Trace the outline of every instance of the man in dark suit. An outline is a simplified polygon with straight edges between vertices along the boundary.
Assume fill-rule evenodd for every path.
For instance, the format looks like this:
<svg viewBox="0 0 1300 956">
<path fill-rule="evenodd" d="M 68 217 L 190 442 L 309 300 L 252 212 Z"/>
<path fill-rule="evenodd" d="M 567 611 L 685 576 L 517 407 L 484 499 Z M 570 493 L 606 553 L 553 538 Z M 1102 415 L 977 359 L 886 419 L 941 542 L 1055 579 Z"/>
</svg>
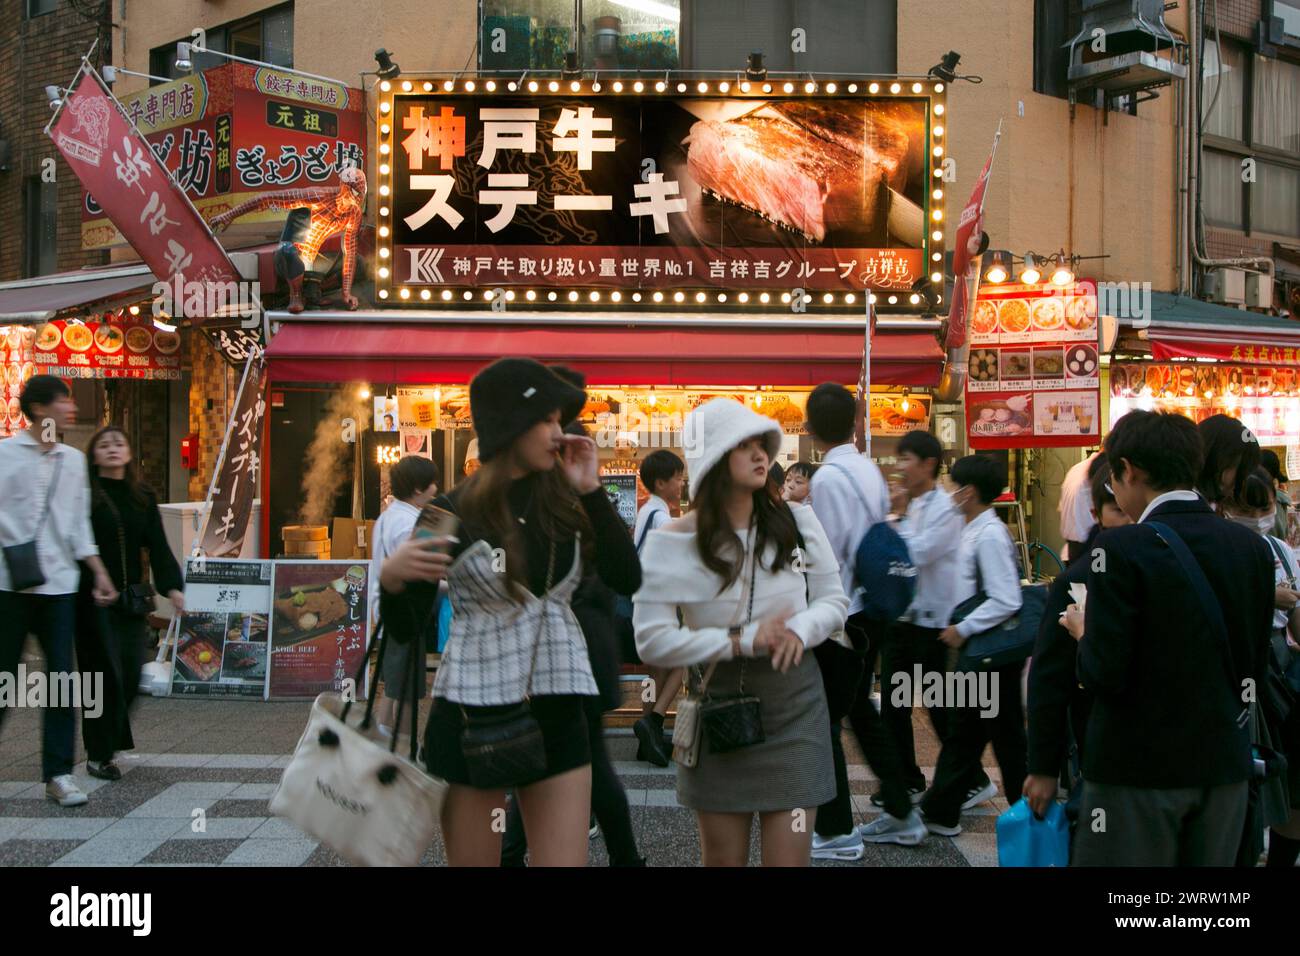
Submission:
<svg viewBox="0 0 1300 956">
<path fill-rule="evenodd" d="M 1269 643 L 1274 593 L 1272 557 L 1262 537 L 1215 514 L 1193 488 L 1202 460 L 1200 437 L 1190 420 L 1175 414 L 1133 411 L 1118 421 L 1105 443 L 1115 501 L 1137 523 L 1101 533 L 1093 546 L 1101 551 L 1090 565 L 1078 661 L 1078 678 L 1094 699 L 1083 750 L 1084 789 L 1075 856 L 1076 865 L 1232 865 L 1243 833 L 1252 760 L 1246 703 L 1260 687 Z M 1162 522 L 1184 542 L 1210 585 L 1209 603 L 1218 603 L 1227 632 L 1213 620 L 1172 548 L 1148 523 Z M 1067 625 L 1079 630 L 1078 617 L 1067 617 Z M 1243 441 L 1256 441 L 1243 425 Z"/>
</svg>

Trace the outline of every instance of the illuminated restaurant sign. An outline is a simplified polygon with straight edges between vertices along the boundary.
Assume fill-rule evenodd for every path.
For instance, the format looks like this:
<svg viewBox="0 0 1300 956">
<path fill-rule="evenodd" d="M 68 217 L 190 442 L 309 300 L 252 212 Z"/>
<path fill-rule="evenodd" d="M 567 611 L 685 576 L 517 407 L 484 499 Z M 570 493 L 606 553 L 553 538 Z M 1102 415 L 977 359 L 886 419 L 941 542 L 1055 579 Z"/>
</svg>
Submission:
<svg viewBox="0 0 1300 956">
<path fill-rule="evenodd" d="M 944 111 L 943 84 L 930 81 L 868 82 L 600 81 L 404 79 L 381 83 L 378 107 L 379 192 L 377 297 L 389 305 L 447 302 L 593 303 L 690 304 L 790 302 L 792 294 L 814 305 L 850 305 L 866 288 L 885 295 L 878 304 L 917 308 L 910 296 L 924 288 L 936 303 L 942 290 Z"/>
</svg>

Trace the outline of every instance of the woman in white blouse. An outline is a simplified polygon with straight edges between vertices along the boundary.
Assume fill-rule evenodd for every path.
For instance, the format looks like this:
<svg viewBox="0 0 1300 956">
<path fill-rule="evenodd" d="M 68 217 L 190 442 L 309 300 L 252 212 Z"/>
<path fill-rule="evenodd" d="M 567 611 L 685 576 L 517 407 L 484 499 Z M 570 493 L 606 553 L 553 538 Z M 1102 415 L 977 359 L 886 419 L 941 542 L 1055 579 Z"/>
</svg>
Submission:
<svg viewBox="0 0 1300 956">
<path fill-rule="evenodd" d="M 758 696 L 764 740 L 733 750 L 714 752 L 707 729 L 702 736 L 698 765 L 678 768 L 678 800 L 697 812 L 704 865 L 746 865 L 753 814 L 759 813 L 764 865 L 808 865 L 816 808 L 835 794 L 827 707 L 818 662 L 808 651 L 842 629 L 848 604 L 826 536 L 811 508 L 789 509 L 769 479 L 769 467 L 780 445 L 780 425 L 729 399 L 714 399 L 689 415 L 684 434 L 693 508 L 689 514 L 649 533 L 642 554 L 643 586 L 634 598 L 634 624 L 638 653 L 648 665 L 689 668 L 689 692 L 695 697 L 710 663 L 718 662 L 703 700 L 743 695 Z"/>
</svg>

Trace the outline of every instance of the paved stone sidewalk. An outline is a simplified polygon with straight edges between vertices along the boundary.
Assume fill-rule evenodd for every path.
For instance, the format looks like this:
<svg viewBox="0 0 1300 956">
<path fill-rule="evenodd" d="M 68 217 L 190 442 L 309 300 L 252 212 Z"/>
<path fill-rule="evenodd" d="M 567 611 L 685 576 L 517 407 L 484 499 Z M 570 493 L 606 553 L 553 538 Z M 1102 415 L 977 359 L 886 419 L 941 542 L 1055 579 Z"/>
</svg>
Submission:
<svg viewBox="0 0 1300 956">
<path fill-rule="evenodd" d="M 269 816 L 268 803 L 305 723 L 310 703 L 144 698 L 132 719 L 137 751 L 119 757 L 124 779 L 110 784 L 87 776 L 82 762 L 74 773 L 91 800 L 83 808 L 63 809 L 45 799 L 40 777 L 39 713 L 10 710 L 0 738 L 0 866 L 317 866 L 346 865 L 331 851 L 284 820 Z M 608 741 L 628 796 L 639 847 L 654 865 L 696 865 L 700 856 L 693 814 L 676 803 L 673 770 L 634 761 L 635 741 L 628 733 L 613 731 Z M 1007 805 L 1001 797 L 963 816 L 963 835 L 953 840 L 931 835 L 920 847 L 870 846 L 862 863 L 817 865 L 950 866 L 996 866 L 995 818 Z M 876 815 L 867 798 L 877 785 L 846 733 L 855 809 L 864 823 Z M 935 743 L 927 721 L 917 719 L 918 761 L 934 763 Z M 440 839 L 425 854 L 426 866 L 445 863 Z M 591 841 L 591 864 L 608 864 L 602 840 Z M 989 767 L 990 776 L 998 781 L 997 767 Z"/>
</svg>

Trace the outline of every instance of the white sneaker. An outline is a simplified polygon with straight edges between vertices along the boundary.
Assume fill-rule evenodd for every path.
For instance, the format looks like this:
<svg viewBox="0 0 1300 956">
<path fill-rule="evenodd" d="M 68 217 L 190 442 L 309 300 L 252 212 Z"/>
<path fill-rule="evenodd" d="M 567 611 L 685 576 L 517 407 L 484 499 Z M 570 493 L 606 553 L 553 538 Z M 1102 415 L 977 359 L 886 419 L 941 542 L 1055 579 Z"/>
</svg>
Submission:
<svg viewBox="0 0 1300 956">
<path fill-rule="evenodd" d="M 961 811 L 969 810 L 995 797 L 998 791 L 997 785 L 990 780 L 984 787 L 973 789 L 967 793 L 965 801 L 961 805 Z"/>
<path fill-rule="evenodd" d="M 863 841 L 876 844 L 891 843 L 907 846 L 918 845 L 926 837 L 927 829 L 918 810 L 913 809 L 905 820 L 894 817 L 887 813 L 883 813 L 873 822 L 859 826 L 857 830 Z"/>
<path fill-rule="evenodd" d="M 89 801 L 86 794 L 80 790 L 71 774 L 65 774 L 56 777 L 47 783 L 45 788 L 46 796 L 63 807 L 72 807 L 84 805 Z"/>
<path fill-rule="evenodd" d="M 848 834 L 831 838 L 822 838 L 814 833 L 811 854 L 813 859 L 848 861 L 860 860 L 864 854 L 863 839 L 855 829 Z"/>
</svg>

